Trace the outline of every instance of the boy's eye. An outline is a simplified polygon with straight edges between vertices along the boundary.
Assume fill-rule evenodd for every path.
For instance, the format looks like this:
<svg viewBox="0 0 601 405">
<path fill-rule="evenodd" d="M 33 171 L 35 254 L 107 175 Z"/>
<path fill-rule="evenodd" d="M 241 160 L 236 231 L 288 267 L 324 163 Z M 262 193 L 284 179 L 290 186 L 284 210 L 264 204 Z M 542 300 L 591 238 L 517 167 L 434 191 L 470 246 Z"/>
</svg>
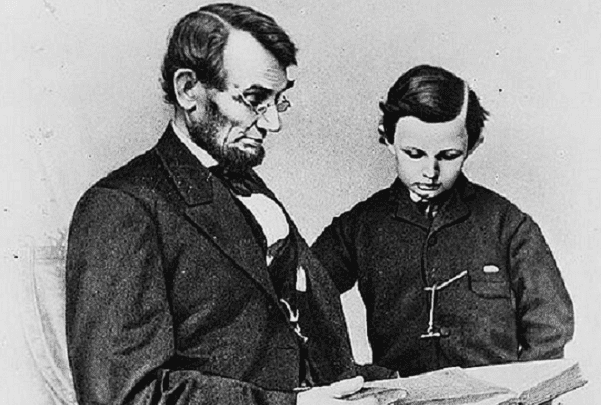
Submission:
<svg viewBox="0 0 601 405">
<path fill-rule="evenodd" d="M 406 149 L 402 151 L 410 158 L 413 159 L 418 159 L 426 155 L 425 154 L 423 151 L 411 149 Z"/>
<path fill-rule="evenodd" d="M 448 160 L 446 161 L 454 160 L 462 156 L 462 153 L 458 151 L 442 151 L 437 157 L 441 160 Z"/>
</svg>

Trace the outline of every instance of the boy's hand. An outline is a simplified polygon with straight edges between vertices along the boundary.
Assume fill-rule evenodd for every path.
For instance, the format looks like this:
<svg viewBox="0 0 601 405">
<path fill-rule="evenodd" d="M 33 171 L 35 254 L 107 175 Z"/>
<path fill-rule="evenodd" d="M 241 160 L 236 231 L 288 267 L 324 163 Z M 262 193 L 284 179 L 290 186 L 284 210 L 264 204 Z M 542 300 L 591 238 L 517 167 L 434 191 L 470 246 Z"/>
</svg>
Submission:
<svg viewBox="0 0 601 405">
<path fill-rule="evenodd" d="M 297 405 L 340 405 L 344 404 L 363 405 L 378 405 L 377 398 L 366 398 L 350 401 L 345 400 L 341 398 L 359 391 L 363 386 L 364 381 L 362 376 L 358 376 L 353 378 L 339 381 L 328 386 L 320 387 L 315 387 L 303 392 L 300 392 L 297 397 Z"/>
</svg>

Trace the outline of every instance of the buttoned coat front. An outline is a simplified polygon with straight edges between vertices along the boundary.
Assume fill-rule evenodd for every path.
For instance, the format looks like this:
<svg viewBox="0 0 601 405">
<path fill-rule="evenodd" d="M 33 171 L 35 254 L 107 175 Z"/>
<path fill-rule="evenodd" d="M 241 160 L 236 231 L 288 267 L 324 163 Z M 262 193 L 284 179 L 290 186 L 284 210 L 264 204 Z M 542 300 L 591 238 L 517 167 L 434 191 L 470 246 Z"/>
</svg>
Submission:
<svg viewBox="0 0 601 405">
<path fill-rule="evenodd" d="M 268 273 L 264 254 L 230 191 L 205 168 L 177 138 L 170 127 L 155 147 L 94 185 L 79 201 L 70 228 L 67 264 L 67 328 L 69 356 L 79 404 L 274 404 L 295 403 L 296 395 L 293 391 L 299 384 L 301 350 L 298 337 L 278 299 Z M 325 384 L 355 374 L 347 333 L 338 297 L 327 274 L 311 255 L 306 244 L 290 220 L 299 251 L 299 266 L 306 275 L 306 287 L 299 321 L 302 333 L 310 338 L 307 343 L 312 376 L 318 383 Z"/>
<path fill-rule="evenodd" d="M 368 336 L 373 353 L 373 363 L 399 371 L 403 377 L 450 366 L 466 367 L 517 361 L 557 358 L 562 356 L 564 345 L 571 339 L 573 332 L 573 312 L 572 303 L 555 262 L 539 228 L 530 217 L 500 195 L 470 182 L 462 175 L 431 224 L 418 210 L 400 180 L 333 220 L 312 246 L 312 250 L 329 272 L 341 293 L 350 289 L 356 282 L 366 307 Z M 432 314 L 432 287 L 436 287 Z M 433 327 L 428 334 L 430 318 Z"/>
</svg>

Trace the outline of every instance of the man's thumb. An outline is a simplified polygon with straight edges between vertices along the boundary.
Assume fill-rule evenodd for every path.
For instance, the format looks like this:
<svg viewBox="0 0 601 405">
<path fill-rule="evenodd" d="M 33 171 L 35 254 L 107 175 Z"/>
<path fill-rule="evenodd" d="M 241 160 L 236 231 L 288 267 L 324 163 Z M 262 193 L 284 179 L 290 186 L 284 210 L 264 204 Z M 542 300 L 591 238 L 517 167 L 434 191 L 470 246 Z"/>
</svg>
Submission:
<svg viewBox="0 0 601 405">
<path fill-rule="evenodd" d="M 354 393 L 362 388 L 364 381 L 363 376 L 356 376 L 356 377 L 336 382 L 330 385 L 330 391 L 334 397 L 339 398 Z"/>
</svg>

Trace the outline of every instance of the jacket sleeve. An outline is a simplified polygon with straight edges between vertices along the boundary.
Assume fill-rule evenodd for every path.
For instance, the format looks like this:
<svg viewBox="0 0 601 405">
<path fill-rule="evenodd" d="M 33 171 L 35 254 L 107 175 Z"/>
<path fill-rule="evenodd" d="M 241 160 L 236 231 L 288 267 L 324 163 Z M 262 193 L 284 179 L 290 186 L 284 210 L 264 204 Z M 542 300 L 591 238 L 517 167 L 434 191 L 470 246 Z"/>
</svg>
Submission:
<svg viewBox="0 0 601 405">
<path fill-rule="evenodd" d="M 518 324 L 518 337 L 520 345 L 519 361 L 550 359 L 563 357 L 564 346 L 571 340 L 574 330 L 574 318 L 572 302 L 556 263 L 539 227 L 529 216 L 525 215 L 523 219 L 518 226 L 511 240 L 509 256 L 512 280 L 516 299 L 516 312 Z"/>
<path fill-rule="evenodd" d="M 339 217 L 335 217 L 331 224 L 323 230 L 321 234 L 311 246 L 311 251 L 327 271 L 340 294 L 344 293 L 352 288 L 358 280 L 358 271 L 356 263 L 356 257 L 354 253 L 354 245 L 352 225 L 350 219 L 350 214 L 346 213 Z"/>
<path fill-rule="evenodd" d="M 67 260 L 67 301 L 66 314 L 69 357 L 79 404 L 213 404 L 217 403 L 272 404 L 295 404 L 297 395 L 292 392 L 265 391 L 249 383 L 218 376 L 205 375 L 194 369 L 170 369 L 169 364 L 176 351 L 173 318 L 170 306 L 159 232 L 151 208 L 124 192 L 109 189 L 93 188 L 78 203 L 71 224 Z"/>
</svg>

